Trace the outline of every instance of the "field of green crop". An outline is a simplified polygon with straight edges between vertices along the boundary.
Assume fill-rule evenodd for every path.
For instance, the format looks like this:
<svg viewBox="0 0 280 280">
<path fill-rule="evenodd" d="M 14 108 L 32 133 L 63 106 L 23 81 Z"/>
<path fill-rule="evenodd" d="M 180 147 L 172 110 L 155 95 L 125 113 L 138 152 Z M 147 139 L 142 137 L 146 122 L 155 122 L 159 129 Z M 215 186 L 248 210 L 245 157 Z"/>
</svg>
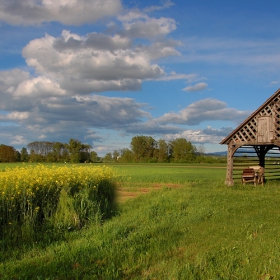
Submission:
<svg viewBox="0 0 280 280">
<path fill-rule="evenodd" d="M 165 279 L 280 279 L 279 224 L 280 207 L 279 203 L 280 187 L 278 181 L 268 182 L 263 186 L 243 185 L 237 184 L 231 188 L 224 185 L 225 167 L 215 166 L 164 165 L 114 165 L 110 166 L 119 173 L 118 186 L 120 196 L 128 192 L 137 194 L 119 204 L 116 216 L 100 225 L 92 225 L 77 231 L 70 232 L 55 241 L 48 242 L 45 238 L 44 242 L 13 248 L 0 252 L 0 279 Z"/>
<path fill-rule="evenodd" d="M 154 164 L 147 164 L 145 165 L 115 165 L 113 169 L 117 170 L 121 175 L 122 173 L 126 174 L 124 181 L 128 182 L 130 181 L 134 183 L 166 183 L 183 184 L 193 182 L 202 182 L 211 180 L 216 181 L 224 181 L 225 177 L 225 166 L 213 166 L 209 165 L 203 166 L 198 165 L 194 166 L 190 165 Z"/>
</svg>

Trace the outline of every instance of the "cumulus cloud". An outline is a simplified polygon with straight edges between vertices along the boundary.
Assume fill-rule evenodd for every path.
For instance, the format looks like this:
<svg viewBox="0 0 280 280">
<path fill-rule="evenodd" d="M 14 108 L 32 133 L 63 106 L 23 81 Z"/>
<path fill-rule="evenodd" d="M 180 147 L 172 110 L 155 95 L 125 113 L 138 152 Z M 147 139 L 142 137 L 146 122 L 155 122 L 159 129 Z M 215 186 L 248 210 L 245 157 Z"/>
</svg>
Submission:
<svg viewBox="0 0 280 280">
<path fill-rule="evenodd" d="M 43 0 L 28 0 L 24 1 L 12 0 L 2 0 L 0 3 L 0 20 L 15 25 L 20 25 L 22 24 L 27 25 L 40 24 L 44 22 L 57 21 L 67 25 L 80 25 L 84 23 L 92 23 L 104 17 L 109 16 L 116 15 L 122 8 L 120 0 Z"/>
<path fill-rule="evenodd" d="M 24 97 L 35 97 L 50 96 L 54 96 L 65 95 L 66 91 L 61 89 L 59 85 L 51 80 L 47 78 L 42 76 L 43 77 L 32 78 L 24 81 L 19 84 L 14 92 L 14 96 L 15 98 Z"/>
<path fill-rule="evenodd" d="M 193 86 L 189 86 L 184 88 L 183 91 L 192 92 L 200 91 L 204 90 L 208 88 L 208 84 L 203 82 L 202 83 L 198 83 Z"/>
<path fill-rule="evenodd" d="M 151 18 L 144 14 L 143 15 L 139 14 L 133 15 L 129 17 L 119 17 L 119 19 L 123 21 L 124 30 L 119 33 L 123 36 L 127 36 L 133 38 L 152 38 L 166 35 L 175 30 L 176 28 L 176 23 L 174 19 L 168 18 Z"/>
<path fill-rule="evenodd" d="M 166 75 L 165 71 L 158 65 L 152 62 L 146 50 L 135 49 L 129 47 L 131 43 L 128 38 L 124 39 L 119 36 L 107 36 L 94 33 L 84 37 L 73 34 L 67 31 L 63 31 L 62 36 L 58 38 L 48 35 L 42 38 L 33 40 L 24 48 L 22 53 L 28 65 L 35 68 L 37 73 L 51 78 L 59 83 L 61 88 L 68 91 L 69 93 L 78 92 L 82 93 L 99 92 L 112 90 L 123 91 L 140 89 L 142 80 L 149 79 L 156 79 Z"/>
<path fill-rule="evenodd" d="M 103 137 L 98 134 L 97 130 L 113 130 L 123 134 L 173 135 L 190 137 L 196 141 L 201 142 L 218 137 L 220 132 L 210 128 L 203 130 L 188 130 L 181 125 L 193 125 L 208 120 L 230 120 L 244 117 L 247 113 L 228 108 L 224 102 L 213 99 L 200 100 L 177 112 L 167 113 L 155 120 L 146 108 L 147 104 L 138 103 L 132 98 L 109 97 L 97 95 L 108 91 L 135 91 L 141 89 L 143 81 L 171 81 L 181 79 L 193 84 L 201 80 L 197 74 L 167 73 L 161 63 L 165 58 L 182 55 L 177 49 L 182 42 L 170 39 L 168 35 L 176 29 L 176 21 L 167 17 L 153 18 L 146 13 L 169 7 L 174 4 L 167 0 L 160 6 L 152 6 L 144 12 L 135 9 L 122 14 L 114 22 L 116 29 L 108 29 L 107 33 L 93 32 L 83 35 L 67 30 L 62 31 L 61 36 L 57 37 L 47 34 L 43 37 L 31 40 L 22 50 L 22 54 L 31 72 L 18 69 L 0 72 L 0 123 L 1 127 L 0 136 L 3 141 L 12 137 L 14 142 L 6 141 L 15 145 L 26 144 L 36 139 L 65 142 L 65 139 L 74 138 L 98 142 L 103 141 Z M 121 3 L 117 0 L 64 0 L 60 1 L 48 0 L 29 0 L 25 1 L 3 0 L 0 4 L 0 20 L 13 24 L 38 24 L 49 21 L 59 21 L 64 24 L 77 25 L 95 21 L 105 16 L 113 15 L 120 11 Z M 183 90 L 189 91 L 203 90 L 207 88 L 207 83 L 198 83 Z"/>
<path fill-rule="evenodd" d="M 125 127 L 125 131 L 128 133 L 137 134 L 156 135 L 162 135 L 171 133 L 174 134 L 183 131 L 183 129 L 177 126 L 169 125 L 163 125 L 152 119 L 144 122 L 140 122 L 129 125 Z"/>
<path fill-rule="evenodd" d="M 16 110 L 27 110 L 29 109 L 31 105 L 26 103 L 28 103 L 29 102 L 23 101 L 19 102 L 14 100 L 14 94 L 19 85 L 30 79 L 30 75 L 28 72 L 20 70 L 21 69 L 14 69 L 10 71 L 1 71 L 0 74 L 0 109 L 5 110 L 3 111 Z"/>
<path fill-rule="evenodd" d="M 196 74 L 180 74 L 173 71 L 170 74 L 165 76 L 158 79 L 160 81 L 170 81 L 179 79 L 183 79 L 189 82 L 192 82 L 193 80 L 198 78 L 198 75 Z"/>
<path fill-rule="evenodd" d="M 17 135 L 17 139 L 13 139 L 14 143 L 21 144 L 25 144 L 34 141 L 35 139 L 53 141 L 60 141 L 64 142 L 71 138 L 76 138 L 85 141 L 99 141 L 104 140 L 104 137 L 99 135 L 95 130 L 98 129 L 125 131 L 131 126 L 137 125 L 151 118 L 151 114 L 144 110 L 146 104 L 138 103 L 131 98 L 108 97 L 96 95 L 86 96 L 77 95 L 70 97 L 63 96 L 53 97 L 42 97 L 38 99 L 28 111 L 19 111 L 10 109 L 8 112 L 0 112 L 0 119 L 1 131 L 0 133 L 1 141 L 4 141 L 13 135 Z M 6 143 L 12 143 L 9 139 Z"/>
<path fill-rule="evenodd" d="M 206 143 L 217 144 L 233 130 L 231 127 L 223 127 L 220 129 L 215 129 L 210 126 L 208 126 L 204 129 L 199 129 L 193 130 L 187 129 L 181 132 L 174 134 L 166 134 L 165 139 L 170 141 L 171 140 L 178 138 L 184 138 L 191 142 L 195 144 L 204 144 Z"/>
<path fill-rule="evenodd" d="M 22 82 L 29 78 L 30 76 L 29 72 L 24 71 L 19 69 L 14 69 L 10 71 L 1 71 L 0 80 L 0 92 L 12 92 L 15 86 L 19 85 Z"/>
<path fill-rule="evenodd" d="M 11 143 L 11 145 L 17 145 L 15 146 L 19 145 L 23 145 L 27 144 L 26 140 L 25 140 L 24 136 L 20 135 L 15 135 L 11 138 L 13 139 Z"/>
<path fill-rule="evenodd" d="M 219 129 L 214 129 L 210 126 L 207 126 L 202 132 L 207 135 L 212 136 L 210 135 L 225 137 L 230 134 L 233 130 L 233 128 L 231 127 L 222 127 Z"/>
<path fill-rule="evenodd" d="M 20 125 L 29 127 L 31 130 L 41 131 L 40 134 L 49 134 L 73 127 L 82 127 L 86 131 L 89 127 L 110 128 L 120 129 L 124 126 L 129 124 L 141 122 L 144 118 L 151 118 L 150 114 L 143 110 L 142 107 L 146 105 L 135 102 L 132 98 L 113 98 L 95 95 L 91 96 L 57 97 L 42 98 L 40 102 L 29 111 L 22 112 L 14 111 L 0 115 L 0 121 L 5 122 L 14 122 Z M 69 132 L 71 135 L 71 128 Z"/>
<path fill-rule="evenodd" d="M 151 12 L 160 10 L 168 8 L 174 5 L 175 5 L 172 1 L 168 0 L 164 0 L 166 1 L 162 1 L 162 5 L 160 6 L 151 6 L 144 9 L 145 12 L 149 13 Z"/>
<path fill-rule="evenodd" d="M 241 111 L 231 108 L 227 108 L 227 104 L 225 102 L 214 99 L 209 98 L 202 100 L 198 101 L 191 104 L 177 113 L 173 112 L 164 114 L 163 116 L 157 119 L 158 122 L 164 124 L 171 123 L 175 124 L 196 125 L 207 120 L 208 121 L 212 120 L 235 121 L 238 123 L 243 120 L 248 116 L 250 112 L 245 111 Z"/>
</svg>

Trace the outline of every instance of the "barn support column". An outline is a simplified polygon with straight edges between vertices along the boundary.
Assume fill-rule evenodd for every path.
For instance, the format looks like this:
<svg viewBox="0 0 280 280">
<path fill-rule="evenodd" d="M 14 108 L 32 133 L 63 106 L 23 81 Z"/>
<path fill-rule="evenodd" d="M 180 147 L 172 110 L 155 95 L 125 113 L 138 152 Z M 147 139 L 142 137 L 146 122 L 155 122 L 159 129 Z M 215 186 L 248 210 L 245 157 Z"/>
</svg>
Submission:
<svg viewBox="0 0 280 280">
<path fill-rule="evenodd" d="M 265 156 L 267 151 L 266 150 L 267 147 L 263 146 L 260 146 L 259 162 L 259 165 L 264 168 L 265 166 Z"/>
<path fill-rule="evenodd" d="M 262 145 L 260 146 L 254 146 L 254 147 L 259 159 L 259 165 L 264 168 L 265 168 L 265 156 L 268 151 L 274 147 L 271 145 Z"/>
<path fill-rule="evenodd" d="M 230 186 L 234 185 L 233 176 L 233 157 L 234 153 L 236 150 L 235 145 L 234 145 L 230 143 L 228 145 L 227 162 L 227 166 L 226 179 L 225 184 L 229 186 Z"/>
</svg>

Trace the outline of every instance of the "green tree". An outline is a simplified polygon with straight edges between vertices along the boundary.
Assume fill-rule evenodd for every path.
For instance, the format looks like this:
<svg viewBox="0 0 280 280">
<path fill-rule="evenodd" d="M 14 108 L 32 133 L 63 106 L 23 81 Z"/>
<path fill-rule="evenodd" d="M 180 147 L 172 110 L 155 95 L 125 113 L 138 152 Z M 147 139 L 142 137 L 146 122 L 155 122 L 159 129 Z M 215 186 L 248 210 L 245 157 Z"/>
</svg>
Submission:
<svg viewBox="0 0 280 280">
<path fill-rule="evenodd" d="M 112 153 L 108 152 L 110 153 L 107 153 L 103 159 L 104 162 L 112 162 L 113 160 Z"/>
<path fill-rule="evenodd" d="M 54 162 L 63 162 L 67 161 L 68 154 L 66 146 L 66 144 L 59 142 L 54 142 L 52 145 L 52 157 Z"/>
<path fill-rule="evenodd" d="M 171 152 L 172 150 L 172 156 L 175 162 L 185 162 L 192 161 L 195 159 L 196 155 L 196 147 L 184 138 L 178 138 L 170 142 Z"/>
<path fill-rule="evenodd" d="M 90 162 L 90 150 L 92 147 L 91 145 L 87 144 L 82 144 L 82 147 L 80 151 L 81 155 L 81 161 L 79 162 Z"/>
<path fill-rule="evenodd" d="M 81 141 L 74 139 L 70 139 L 68 145 L 67 143 L 67 148 L 69 152 L 69 157 L 71 162 L 74 163 L 85 162 L 89 160 L 90 158 L 90 151 L 91 145 L 87 144 L 82 144 Z"/>
<path fill-rule="evenodd" d="M 133 154 L 131 150 L 127 148 L 123 148 L 125 149 L 121 149 L 120 152 L 120 156 L 119 161 L 122 162 L 128 163 L 133 162 Z"/>
<path fill-rule="evenodd" d="M 155 149 L 156 147 L 156 141 L 150 136 L 136 136 L 132 138 L 131 145 L 132 150 L 134 157 L 136 161 L 146 161 L 149 159 L 153 158 Z"/>
<path fill-rule="evenodd" d="M 91 151 L 90 154 L 90 158 L 91 162 L 99 162 L 100 161 L 100 157 L 98 157 L 98 155 L 95 151 Z"/>
<path fill-rule="evenodd" d="M 20 161 L 25 162 L 27 162 L 29 160 L 29 156 L 28 153 L 27 148 L 23 147 L 21 150 L 20 155 Z"/>
<path fill-rule="evenodd" d="M 1 144 L 0 147 L 0 162 L 16 162 L 18 157 L 17 152 L 14 147 Z"/>
<path fill-rule="evenodd" d="M 82 147 L 82 143 L 78 140 L 74 139 L 70 139 L 68 144 L 67 145 L 67 146 L 69 153 L 70 162 L 75 163 L 79 163 L 81 159 L 81 156 L 80 151 Z"/>
<path fill-rule="evenodd" d="M 161 139 L 157 142 L 157 147 L 155 151 L 155 157 L 157 158 L 158 162 L 168 162 L 168 152 L 169 148 L 168 145 L 165 140 Z"/>
<path fill-rule="evenodd" d="M 118 162 L 120 155 L 120 153 L 116 150 L 114 150 L 113 155 L 112 154 L 113 160 L 114 162 Z"/>
</svg>

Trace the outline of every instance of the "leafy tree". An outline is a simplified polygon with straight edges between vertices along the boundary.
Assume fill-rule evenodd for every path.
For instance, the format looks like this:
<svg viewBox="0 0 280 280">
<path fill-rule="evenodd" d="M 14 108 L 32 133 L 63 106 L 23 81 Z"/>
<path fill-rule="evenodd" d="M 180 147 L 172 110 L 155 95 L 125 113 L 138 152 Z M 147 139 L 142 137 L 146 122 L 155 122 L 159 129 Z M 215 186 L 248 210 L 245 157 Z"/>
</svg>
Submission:
<svg viewBox="0 0 280 280">
<path fill-rule="evenodd" d="M 28 153 L 27 148 L 23 147 L 21 150 L 20 155 L 20 161 L 25 162 L 27 162 L 29 160 L 29 156 Z"/>
<path fill-rule="evenodd" d="M 116 162 L 117 162 L 120 156 L 120 154 L 116 149 L 113 153 L 112 158 L 113 156 L 113 161 Z"/>
<path fill-rule="evenodd" d="M 90 154 L 90 158 L 91 162 L 99 162 L 100 161 L 100 157 L 98 157 L 98 155 L 95 151 L 91 151 Z"/>
<path fill-rule="evenodd" d="M 112 162 L 113 160 L 112 153 L 108 152 L 110 153 L 107 153 L 103 159 L 104 162 Z"/>
<path fill-rule="evenodd" d="M 170 142 L 171 152 L 172 150 L 172 156 L 175 162 L 185 162 L 192 161 L 195 159 L 196 155 L 196 147 L 184 138 L 178 138 Z"/>
<path fill-rule="evenodd" d="M 119 161 L 122 162 L 127 162 L 125 163 L 133 162 L 133 158 L 134 158 L 133 154 L 131 150 L 127 148 L 123 148 L 125 149 L 121 149 L 120 152 L 120 156 Z"/>
<path fill-rule="evenodd" d="M 1 144 L 0 147 L 0 162 L 15 162 L 19 159 L 18 158 L 17 152 L 14 147 Z"/>
<path fill-rule="evenodd" d="M 68 161 L 69 157 L 69 155 L 67 149 L 67 145 L 63 143 L 59 142 L 54 142 L 52 146 L 52 151 L 53 161 L 56 162 L 63 162 Z"/>
<path fill-rule="evenodd" d="M 157 158 L 158 162 L 168 162 L 168 152 L 169 148 L 168 145 L 165 140 L 161 139 L 157 142 L 157 148 L 155 152 L 155 157 Z"/>
<path fill-rule="evenodd" d="M 16 150 L 16 161 L 19 162 L 21 157 L 21 156 L 20 152 Z"/>
<path fill-rule="evenodd" d="M 82 148 L 80 152 L 81 154 L 81 161 L 79 162 L 90 162 L 90 150 L 92 147 L 91 145 L 87 144 L 82 144 Z"/>
<path fill-rule="evenodd" d="M 74 139 L 70 139 L 68 144 L 67 145 L 68 150 L 69 154 L 70 161 L 73 163 L 79 163 L 81 159 L 81 156 L 80 151 L 82 148 L 82 143 L 78 140 Z"/>
<path fill-rule="evenodd" d="M 197 151 L 198 155 L 202 156 L 203 155 L 205 154 L 205 147 L 202 145 L 201 145 L 197 147 Z"/>
<path fill-rule="evenodd" d="M 33 150 L 33 152 L 37 155 L 41 155 L 41 157 L 42 159 L 47 157 L 48 154 L 53 151 L 53 142 L 43 141 L 36 141 L 29 143 L 27 146 L 29 150 Z"/>
<path fill-rule="evenodd" d="M 69 157 L 71 162 L 74 163 L 84 162 L 89 160 L 90 156 L 89 151 L 91 147 L 91 145 L 87 144 L 82 144 L 81 141 L 74 139 L 70 139 L 68 145 L 67 143 L 67 148 L 69 152 Z"/>
<path fill-rule="evenodd" d="M 150 136 L 136 136 L 132 138 L 131 145 L 132 151 L 134 155 L 135 160 L 138 161 L 147 161 L 147 159 L 149 159 L 153 157 L 156 146 L 156 141 Z"/>
</svg>

